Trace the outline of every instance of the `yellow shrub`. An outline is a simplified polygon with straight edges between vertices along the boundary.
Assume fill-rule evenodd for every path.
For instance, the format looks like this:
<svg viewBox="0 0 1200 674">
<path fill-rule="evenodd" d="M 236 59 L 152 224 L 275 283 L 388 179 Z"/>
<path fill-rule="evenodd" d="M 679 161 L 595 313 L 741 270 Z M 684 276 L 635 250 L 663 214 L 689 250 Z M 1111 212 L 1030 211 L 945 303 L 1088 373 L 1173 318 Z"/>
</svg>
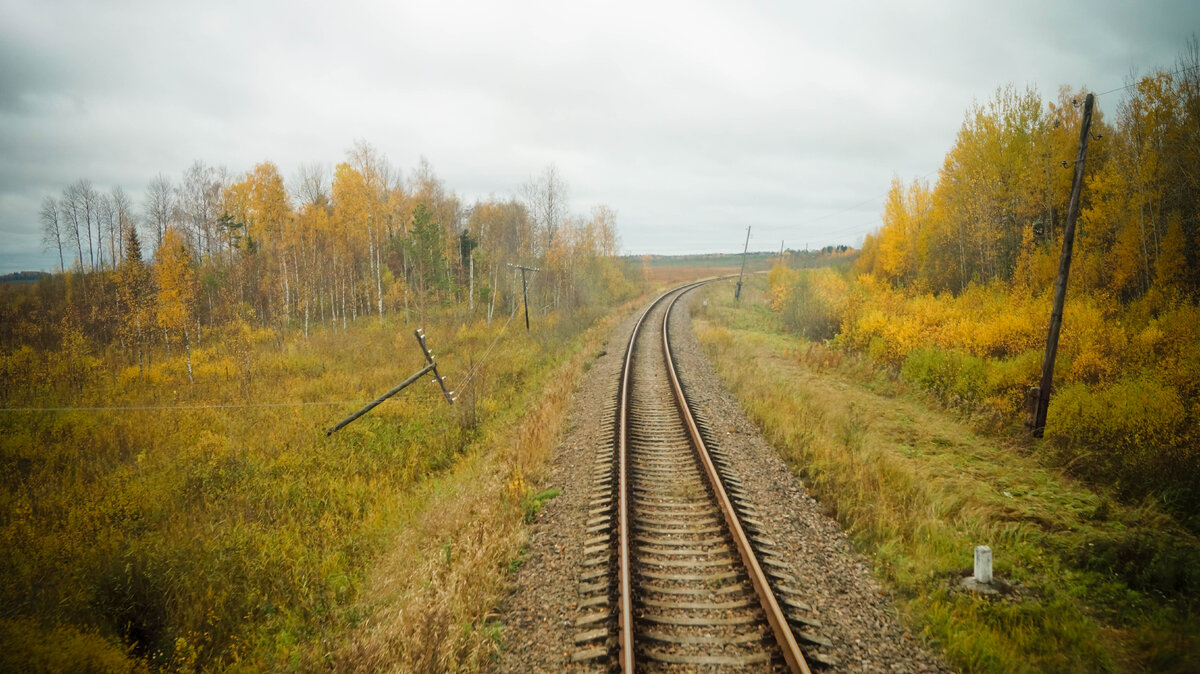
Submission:
<svg viewBox="0 0 1200 674">
<path fill-rule="evenodd" d="M 1060 460 L 1091 479 L 1115 482 L 1126 492 L 1137 495 L 1194 474 L 1194 450 L 1182 451 L 1186 432 L 1187 412 L 1177 390 L 1152 377 L 1134 374 L 1109 387 L 1098 389 L 1080 384 L 1066 386 L 1053 395 L 1047 417 L 1045 436 L 1055 447 Z"/>
<path fill-rule="evenodd" d="M 799 277 L 799 271 L 790 268 L 782 264 L 776 264 L 770 271 L 768 275 L 768 300 L 772 309 L 776 311 L 783 311 L 792 289 Z"/>
<path fill-rule="evenodd" d="M 1071 366 L 1066 378 L 1067 381 L 1081 382 L 1095 384 L 1107 379 L 1112 369 L 1112 363 L 1096 349 L 1094 344 L 1090 344 L 1081 352 L 1076 354 L 1071 361 Z"/>
</svg>

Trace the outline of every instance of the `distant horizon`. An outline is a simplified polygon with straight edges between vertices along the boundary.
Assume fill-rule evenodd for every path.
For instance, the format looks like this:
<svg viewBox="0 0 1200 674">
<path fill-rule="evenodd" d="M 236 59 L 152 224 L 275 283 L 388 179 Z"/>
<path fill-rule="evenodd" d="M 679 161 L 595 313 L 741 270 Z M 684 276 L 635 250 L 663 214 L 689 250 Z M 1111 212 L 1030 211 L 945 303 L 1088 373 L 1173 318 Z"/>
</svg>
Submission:
<svg viewBox="0 0 1200 674">
<path fill-rule="evenodd" d="M 47 253 L 43 257 L 51 258 L 54 264 L 51 268 L 42 268 L 16 267 L 3 260 L 8 254 L 0 254 L 0 277 L 12 274 L 37 272 L 49 274 L 55 274 L 72 269 L 62 270 L 58 269 L 56 254 Z M 617 255 L 622 258 L 636 258 L 648 255 L 659 257 L 682 257 L 712 255 L 742 255 L 743 251 L 710 251 L 701 252 L 662 253 L 652 252 L 622 252 Z M 810 247 L 807 252 L 818 252 L 826 247 L 844 245 L 853 250 L 859 249 L 862 245 L 838 244 L 828 244 L 820 247 Z M 761 254 L 778 255 L 779 249 L 748 250 L 747 255 L 757 255 Z M 804 248 L 785 247 L 785 252 L 805 252 Z M 146 252 L 143 257 L 148 263 L 152 258 L 152 252 Z"/>
</svg>

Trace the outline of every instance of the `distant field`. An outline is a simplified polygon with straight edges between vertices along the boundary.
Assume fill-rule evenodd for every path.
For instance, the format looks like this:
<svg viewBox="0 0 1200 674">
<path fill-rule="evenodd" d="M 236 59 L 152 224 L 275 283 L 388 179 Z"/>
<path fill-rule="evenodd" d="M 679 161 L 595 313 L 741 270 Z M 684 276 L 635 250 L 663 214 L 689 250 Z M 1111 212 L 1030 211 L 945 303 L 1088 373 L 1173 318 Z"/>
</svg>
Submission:
<svg viewBox="0 0 1200 674">
<path fill-rule="evenodd" d="M 660 256 L 651 255 L 627 258 L 641 261 L 645 278 L 649 283 L 680 283 L 715 276 L 737 274 L 741 268 L 743 255 L 739 254 L 707 254 L 703 255 Z M 807 252 L 786 250 L 783 258 L 789 267 L 804 268 L 852 263 L 855 258 L 853 252 L 838 251 L 835 255 L 831 249 Z M 782 259 L 778 252 L 755 252 L 746 255 L 745 270 L 746 274 L 769 270 Z"/>
<path fill-rule="evenodd" d="M 679 283 L 708 277 L 738 273 L 742 263 L 742 254 L 712 254 L 708 255 L 664 256 L 641 256 L 646 280 L 652 283 Z M 750 273 L 769 269 L 779 258 L 778 253 L 757 252 L 746 255 L 746 272 Z"/>
<path fill-rule="evenodd" d="M 645 276 L 647 281 L 653 284 L 677 284 L 708 277 L 732 274 L 737 274 L 739 270 L 738 266 L 723 267 L 694 265 L 666 265 L 660 266 L 650 265 L 645 268 Z"/>
</svg>

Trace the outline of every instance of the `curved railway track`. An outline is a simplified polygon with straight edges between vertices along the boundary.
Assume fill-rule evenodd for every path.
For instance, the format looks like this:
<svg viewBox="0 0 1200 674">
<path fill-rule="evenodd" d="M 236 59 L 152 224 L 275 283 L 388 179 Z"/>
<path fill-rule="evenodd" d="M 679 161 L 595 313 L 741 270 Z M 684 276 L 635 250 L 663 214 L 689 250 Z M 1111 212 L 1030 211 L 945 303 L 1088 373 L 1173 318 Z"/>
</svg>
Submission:
<svg viewBox="0 0 1200 674">
<path fill-rule="evenodd" d="M 647 308 L 632 331 L 625 358 L 614 416 L 615 450 L 598 458 L 583 581 L 581 607 L 603 609 L 582 616 L 577 644 L 604 643 L 576 653 L 576 661 L 599 659 L 610 665 L 613 657 L 622 671 L 740 670 L 810 672 L 809 667 L 833 664 L 823 649 L 833 645 L 814 631 L 821 623 L 804 617 L 811 609 L 801 601 L 791 569 L 770 552 L 773 547 L 730 464 L 689 405 L 670 351 L 670 313 L 678 299 L 701 282 L 666 292 Z"/>
</svg>

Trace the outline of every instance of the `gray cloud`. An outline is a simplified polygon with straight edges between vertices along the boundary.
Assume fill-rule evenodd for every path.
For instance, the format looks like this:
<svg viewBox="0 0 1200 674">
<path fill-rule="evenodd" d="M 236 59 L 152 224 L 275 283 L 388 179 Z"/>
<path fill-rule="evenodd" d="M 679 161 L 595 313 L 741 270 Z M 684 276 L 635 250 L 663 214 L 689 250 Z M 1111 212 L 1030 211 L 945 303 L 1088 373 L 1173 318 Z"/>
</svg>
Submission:
<svg viewBox="0 0 1200 674">
<path fill-rule="evenodd" d="M 426 155 L 449 185 L 467 199 L 509 194 L 550 161 L 570 180 L 576 211 L 604 201 L 617 209 L 626 251 L 669 253 L 737 249 L 747 223 L 756 229 L 752 246 L 851 244 L 877 223 L 881 196 L 894 174 L 906 180 L 936 171 L 969 106 L 1009 82 L 1053 96 L 1061 84 L 1105 90 L 1121 86 L 1130 72 L 1171 65 L 1200 19 L 1195 2 L 823 3 L 399 3 L 241 3 L 81 2 L 0 0 L 0 247 L 0 272 L 52 264 L 41 252 L 35 213 L 41 198 L 84 176 L 103 189 L 121 184 L 137 201 L 155 173 L 176 177 L 196 158 L 240 173 L 268 158 L 289 175 L 302 161 L 334 164 L 355 139 L 367 139 L 404 168 Z M 1115 111 L 1115 96 L 1100 103 Z"/>
</svg>

